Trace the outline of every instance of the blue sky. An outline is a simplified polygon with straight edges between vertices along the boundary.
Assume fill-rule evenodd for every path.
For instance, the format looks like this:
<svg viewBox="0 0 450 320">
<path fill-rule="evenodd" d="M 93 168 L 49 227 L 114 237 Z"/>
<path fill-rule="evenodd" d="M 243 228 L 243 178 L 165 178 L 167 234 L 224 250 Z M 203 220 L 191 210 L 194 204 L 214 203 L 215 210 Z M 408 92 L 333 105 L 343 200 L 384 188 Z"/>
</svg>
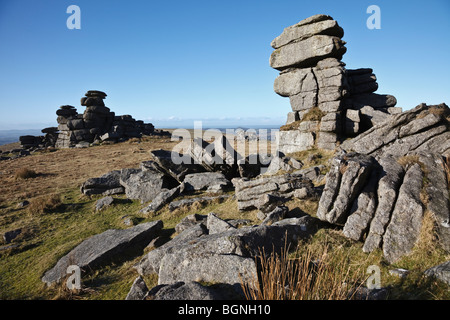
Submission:
<svg viewBox="0 0 450 320">
<path fill-rule="evenodd" d="M 206 126 L 224 127 L 230 124 L 266 126 L 283 124 L 290 109 L 289 100 L 274 93 L 272 85 L 279 72 L 270 68 L 269 59 L 272 49 L 270 43 L 284 28 L 312 15 L 320 13 L 331 15 L 344 28 L 347 51 L 343 58 L 348 68 L 372 67 L 377 76 L 379 85 L 378 93 L 388 93 L 396 96 L 399 106 L 406 110 L 422 102 L 433 104 L 444 102 L 450 104 L 450 0 L 410 1 L 359 0 L 355 1 L 251 0 L 199 1 L 49 0 L 0 0 L 0 129 L 39 128 L 56 124 L 56 111 L 59 106 L 67 104 L 75 106 L 81 114 L 80 99 L 88 89 L 104 90 L 108 95 L 104 103 L 118 114 L 129 114 L 160 127 L 192 126 L 194 120 L 203 120 Z M 367 7 L 374 4 L 381 8 L 381 30 L 370 30 L 366 27 Z M 70 30 L 66 27 L 67 7 L 73 4 L 81 8 L 81 30 Z"/>
</svg>

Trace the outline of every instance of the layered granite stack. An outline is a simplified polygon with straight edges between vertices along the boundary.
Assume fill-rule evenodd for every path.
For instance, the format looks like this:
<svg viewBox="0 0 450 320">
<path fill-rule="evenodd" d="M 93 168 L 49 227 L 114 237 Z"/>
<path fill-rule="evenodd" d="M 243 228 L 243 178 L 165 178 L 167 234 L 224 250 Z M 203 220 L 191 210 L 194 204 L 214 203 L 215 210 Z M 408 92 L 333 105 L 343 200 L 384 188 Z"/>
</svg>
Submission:
<svg viewBox="0 0 450 320">
<path fill-rule="evenodd" d="M 81 98 L 81 105 L 86 107 L 84 114 L 78 114 L 74 107 L 66 105 L 61 107 L 57 112 L 58 118 L 57 118 L 59 134 L 55 146 L 58 148 L 65 148 L 77 146 L 87 146 L 91 143 L 105 141 L 120 141 L 135 137 L 140 137 L 143 135 L 149 135 L 154 133 L 154 128 L 152 124 L 147 124 L 142 121 L 137 121 L 129 115 L 115 116 L 115 113 L 105 106 L 104 101 L 107 95 L 102 91 L 91 90 L 86 93 L 85 97 Z"/>
<path fill-rule="evenodd" d="M 395 97 L 387 95 L 379 95 L 372 93 L 378 89 L 378 85 L 372 69 L 347 70 L 341 60 L 346 51 L 345 43 L 342 39 L 344 32 L 337 22 L 327 15 L 315 15 L 285 29 L 282 34 L 272 41 L 271 46 L 275 49 L 270 58 L 270 66 L 280 71 L 280 75 L 276 78 L 274 86 L 275 92 L 284 97 L 289 97 L 292 110 L 288 115 L 287 125 L 280 131 L 278 138 L 280 152 L 289 153 L 305 150 L 314 147 L 325 149 L 334 150 L 337 142 L 348 136 L 354 136 L 368 129 L 380 121 L 384 121 L 387 115 L 401 111 L 394 107 L 396 103 Z"/>
</svg>

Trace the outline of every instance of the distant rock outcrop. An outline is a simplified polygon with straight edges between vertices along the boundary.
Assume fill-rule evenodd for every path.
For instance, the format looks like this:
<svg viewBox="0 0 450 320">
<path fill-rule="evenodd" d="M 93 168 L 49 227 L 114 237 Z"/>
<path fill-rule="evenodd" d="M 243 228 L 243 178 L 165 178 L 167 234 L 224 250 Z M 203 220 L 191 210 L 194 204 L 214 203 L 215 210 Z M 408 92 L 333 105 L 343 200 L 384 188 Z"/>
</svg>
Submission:
<svg viewBox="0 0 450 320">
<path fill-rule="evenodd" d="M 141 120 L 136 120 L 130 115 L 125 115 L 117 116 L 103 103 L 107 95 L 103 91 L 89 90 L 81 100 L 81 105 L 87 107 L 82 115 L 78 113 L 75 107 L 68 105 L 63 105 L 56 111 L 58 127 L 51 127 L 42 129 L 43 136 L 20 136 L 20 142 L 23 149 L 40 149 L 50 147 L 62 148 L 77 147 L 87 147 L 94 143 L 101 143 L 105 141 L 115 142 L 120 141 L 124 141 L 131 138 L 139 138 L 143 135 L 170 135 L 169 131 L 155 130 L 154 126 L 150 123 L 145 123 Z"/>
<path fill-rule="evenodd" d="M 346 51 L 345 42 L 341 40 L 345 31 L 328 15 L 315 15 L 285 29 L 282 34 L 272 41 L 272 46 L 275 50 L 272 54 L 270 60 L 270 66 L 280 71 L 280 75 L 276 79 L 274 85 L 275 92 L 284 97 L 289 97 L 292 110 L 289 114 L 286 126 L 282 128 L 278 135 L 279 150 L 284 153 L 291 153 L 308 149 L 314 146 L 321 149 L 335 150 L 337 142 L 356 135 L 369 129 L 375 124 L 382 122 L 391 114 L 402 112 L 400 108 L 394 108 L 396 101 L 395 97 L 388 95 L 381 95 L 373 93 L 379 88 L 375 76 L 370 68 L 352 70 L 345 68 L 345 63 L 340 61 Z"/>
</svg>

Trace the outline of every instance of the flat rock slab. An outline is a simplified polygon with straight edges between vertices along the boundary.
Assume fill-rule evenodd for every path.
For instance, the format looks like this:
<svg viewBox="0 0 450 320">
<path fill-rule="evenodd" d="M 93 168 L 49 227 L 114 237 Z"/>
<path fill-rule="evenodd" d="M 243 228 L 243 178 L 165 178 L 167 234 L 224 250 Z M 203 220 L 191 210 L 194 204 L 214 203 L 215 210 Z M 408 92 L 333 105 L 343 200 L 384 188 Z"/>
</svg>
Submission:
<svg viewBox="0 0 450 320">
<path fill-rule="evenodd" d="M 270 66 L 275 69 L 282 70 L 291 67 L 299 67 L 301 68 L 314 66 L 317 62 L 326 58 L 333 57 L 340 59 L 346 51 L 345 44 L 339 37 L 323 35 L 315 35 L 304 40 L 287 44 L 275 50 L 270 57 Z"/>
<path fill-rule="evenodd" d="M 199 190 L 218 191 L 223 190 L 231 185 L 230 180 L 226 179 L 225 175 L 219 172 L 205 172 L 203 173 L 199 173 L 187 174 L 184 178 L 185 190 L 190 191 L 195 190 Z"/>
<path fill-rule="evenodd" d="M 128 229 L 120 230 L 111 229 L 97 235 L 95 235 L 85 240 L 58 261 L 54 267 L 46 272 L 42 278 L 43 282 L 49 285 L 59 282 L 67 275 L 67 267 L 74 264 L 84 271 L 93 270 L 110 261 L 120 259 L 122 255 L 127 253 L 128 250 L 132 250 L 143 249 L 149 242 L 155 238 L 158 232 L 162 229 L 163 225 L 162 221 L 157 221 L 144 223 Z"/>
<path fill-rule="evenodd" d="M 400 188 L 398 198 L 393 211 L 390 222 L 383 237 L 383 250 L 384 256 L 388 262 L 392 263 L 396 261 L 406 254 L 410 252 L 419 236 L 421 226 L 424 212 L 424 208 L 420 199 L 420 194 L 422 186 L 423 173 L 419 164 L 416 163 L 407 170 L 402 186 Z"/>
</svg>

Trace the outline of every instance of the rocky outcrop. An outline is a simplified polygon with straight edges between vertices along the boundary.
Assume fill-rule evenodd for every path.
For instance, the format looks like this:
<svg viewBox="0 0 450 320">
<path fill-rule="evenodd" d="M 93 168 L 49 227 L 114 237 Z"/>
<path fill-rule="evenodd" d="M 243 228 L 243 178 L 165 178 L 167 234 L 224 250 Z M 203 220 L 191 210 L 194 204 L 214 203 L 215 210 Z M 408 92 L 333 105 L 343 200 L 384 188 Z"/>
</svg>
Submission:
<svg viewBox="0 0 450 320">
<path fill-rule="evenodd" d="M 120 260 L 129 251 L 141 250 L 157 236 L 158 232 L 162 229 L 163 225 L 162 221 L 155 221 L 141 224 L 131 228 L 122 230 L 108 230 L 100 234 L 91 237 L 85 240 L 58 261 L 54 267 L 46 272 L 42 278 L 43 282 L 49 285 L 59 282 L 67 275 L 67 268 L 71 265 L 76 265 L 84 272 L 95 270 L 100 266 L 115 260 Z"/>
<path fill-rule="evenodd" d="M 411 151 L 432 151 L 446 156 L 450 155 L 450 127 L 448 119 L 450 114 L 450 110 L 446 104 L 429 106 L 423 103 L 411 110 L 392 116 L 384 123 L 378 125 L 350 140 L 344 141 L 341 146 L 342 149 L 375 156 L 390 154 L 398 158 L 405 155 Z"/>
<path fill-rule="evenodd" d="M 85 97 L 81 98 L 81 105 L 86 107 L 84 114 L 78 114 L 76 110 L 73 106 L 62 106 L 57 112 L 58 128 L 59 132 L 55 147 L 60 148 L 74 147 L 83 142 L 88 145 L 93 142 L 124 140 L 134 137 L 139 137 L 143 134 L 149 135 L 153 133 L 154 129 L 153 124 L 146 124 L 142 121 L 137 121 L 129 115 L 117 116 L 109 108 L 105 106 L 104 101 L 107 95 L 102 91 L 91 90 L 86 93 Z"/>
<path fill-rule="evenodd" d="M 428 210 L 433 216 L 438 239 L 445 250 L 450 251 L 450 202 L 449 198 L 448 161 L 449 146 L 446 139 L 449 132 L 449 108 L 444 104 L 433 106 L 422 104 L 412 110 L 393 116 L 387 121 L 350 140 L 344 142 L 340 148 L 355 151 L 348 154 L 345 150 L 332 161 L 332 166 L 326 177 L 326 182 L 317 213 L 320 219 L 343 226 L 343 234 L 351 239 L 364 241 L 363 251 L 370 252 L 381 247 L 388 262 L 395 262 L 410 252 L 419 238 L 425 211 Z"/>
<path fill-rule="evenodd" d="M 390 155 L 383 156 L 376 162 L 373 157 L 354 153 L 338 156 L 333 161 L 332 168 L 326 177 L 327 181 L 319 204 L 318 217 L 322 220 L 343 226 L 343 234 L 351 239 L 364 241 L 363 251 L 370 252 L 378 248 L 382 248 L 385 258 L 391 263 L 396 261 L 411 251 L 419 237 L 425 210 L 429 210 L 434 215 L 438 236 L 444 249 L 449 250 L 449 227 L 448 223 L 450 216 L 448 196 L 448 183 L 444 178 L 444 167 L 439 167 L 442 162 L 442 156 L 435 153 L 419 152 L 421 153 L 408 153 L 404 158 L 397 159 Z M 359 173 L 348 174 L 347 170 L 352 167 Z M 366 162 L 361 159 L 371 158 L 371 166 L 366 166 Z M 363 180 L 360 176 L 367 171 Z M 404 163 L 403 167 L 398 163 Z M 423 197 L 427 197 L 426 203 Z M 441 187 L 438 192 L 437 186 Z"/>
<path fill-rule="evenodd" d="M 94 90 L 89 90 L 81 100 L 81 106 L 87 107 L 83 114 L 79 114 L 74 106 L 68 105 L 63 105 L 56 111 L 58 127 L 51 127 L 42 129 L 43 136 L 21 136 L 20 141 L 22 148 L 29 150 L 42 149 L 50 147 L 62 148 L 77 147 L 81 148 L 88 147 L 92 144 L 98 144 L 105 141 L 112 142 L 124 141 L 133 138 L 139 138 L 143 135 L 170 135 L 168 131 L 156 130 L 151 123 L 145 123 L 141 120 L 136 120 L 130 115 L 125 115 L 117 116 L 109 108 L 105 106 L 104 100 L 107 96 L 105 92 Z"/>
<path fill-rule="evenodd" d="M 345 63 L 341 62 L 342 57 L 346 50 L 345 43 L 342 39 L 344 32 L 337 22 L 327 15 L 315 15 L 285 29 L 282 34 L 272 41 L 273 52 L 270 59 L 270 66 L 280 71 L 280 75 L 276 79 L 274 85 L 275 92 L 284 97 L 289 97 L 292 110 L 288 115 L 287 125 L 279 133 L 278 137 L 279 151 L 286 153 L 291 153 L 308 149 L 314 146 L 322 149 L 335 150 L 337 142 L 343 140 L 347 137 L 356 135 L 370 128 L 375 124 L 385 121 L 390 114 L 401 112 L 400 108 L 394 108 L 396 101 L 395 97 L 388 95 L 381 95 L 373 93 L 379 88 L 372 69 L 366 68 L 351 70 L 345 68 Z"/>
</svg>

